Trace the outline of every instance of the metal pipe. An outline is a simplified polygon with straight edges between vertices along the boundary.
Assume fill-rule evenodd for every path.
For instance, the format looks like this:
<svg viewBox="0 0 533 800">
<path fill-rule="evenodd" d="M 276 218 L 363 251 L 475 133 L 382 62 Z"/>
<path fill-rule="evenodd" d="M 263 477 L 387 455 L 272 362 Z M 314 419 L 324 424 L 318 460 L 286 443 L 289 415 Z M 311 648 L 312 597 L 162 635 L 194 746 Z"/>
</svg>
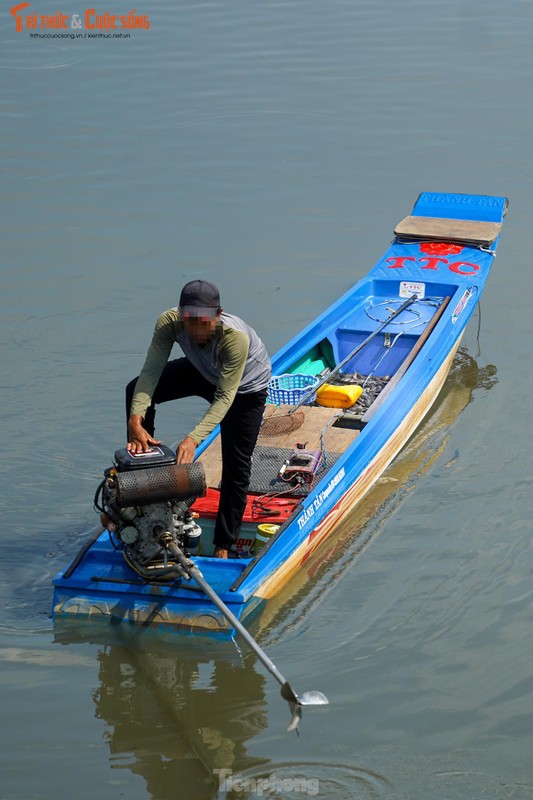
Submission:
<svg viewBox="0 0 533 800">
<path fill-rule="evenodd" d="M 414 294 L 408 299 L 395 311 L 374 331 L 347 356 L 330 372 L 321 379 L 318 384 L 313 387 L 302 397 L 298 403 L 289 410 L 288 414 L 290 415 L 296 411 L 301 405 L 325 383 L 329 381 L 333 376 L 365 346 L 388 325 L 391 321 L 418 299 L 418 295 Z"/>
</svg>

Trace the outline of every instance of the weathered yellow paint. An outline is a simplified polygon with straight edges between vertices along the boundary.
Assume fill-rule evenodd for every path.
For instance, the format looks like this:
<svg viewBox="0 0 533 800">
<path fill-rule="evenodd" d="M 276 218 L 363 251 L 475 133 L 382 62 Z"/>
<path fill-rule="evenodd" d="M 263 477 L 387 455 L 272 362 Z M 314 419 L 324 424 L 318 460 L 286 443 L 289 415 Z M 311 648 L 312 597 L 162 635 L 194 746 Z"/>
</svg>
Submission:
<svg viewBox="0 0 533 800">
<path fill-rule="evenodd" d="M 347 491 L 338 504 L 301 545 L 289 557 L 284 564 L 279 566 L 273 575 L 265 581 L 254 595 L 263 599 L 268 599 L 274 596 L 300 566 L 304 557 L 314 551 L 324 540 L 331 531 L 354 507 L 369 490 L 406 443 L 429 411 L 443 386 L 460 343 L 460 338 L 435 376 L 394 433 L 367 468 Z"/>
</svg>

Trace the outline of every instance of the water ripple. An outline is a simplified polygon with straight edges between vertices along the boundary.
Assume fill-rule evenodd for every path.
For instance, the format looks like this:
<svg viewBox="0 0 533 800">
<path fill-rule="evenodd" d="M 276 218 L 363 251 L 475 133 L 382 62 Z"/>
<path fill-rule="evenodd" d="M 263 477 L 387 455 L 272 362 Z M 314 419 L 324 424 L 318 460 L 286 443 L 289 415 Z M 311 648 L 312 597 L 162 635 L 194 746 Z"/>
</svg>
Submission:
<svg viewBox="0 0 533 800">
<path fill-rule="evenodd" d="M 330 800 L 352 797 L 356 788 L 358 800 L 377 800 L 384 796 L 384 790 L 391 785 L 387 778 L 377 772 L 341 763 L 320 763 L 309 761 L 288 761 L 271 764 L 269 773 L 262 769 L 250 769 L 237 774 L 225 774 L 220 770 L 218 797 L 224 797 L 228 800 L 239 797 L 244 792 L 260 796 L 292 799 L 296 796 L 311 797 L 315 796 L 326 797 Z"/>
</svg>

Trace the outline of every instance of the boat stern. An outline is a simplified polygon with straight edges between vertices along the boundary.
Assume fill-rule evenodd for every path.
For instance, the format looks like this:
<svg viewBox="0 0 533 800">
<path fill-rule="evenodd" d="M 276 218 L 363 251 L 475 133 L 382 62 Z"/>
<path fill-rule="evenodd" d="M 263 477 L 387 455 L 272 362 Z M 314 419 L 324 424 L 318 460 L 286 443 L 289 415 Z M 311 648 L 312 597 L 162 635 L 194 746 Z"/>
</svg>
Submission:
<svg viewBox="0 0 533 800">
<path fill-rule="evenodd" d="M 53 619 L 64 625 L 71 621 L 75 623 L 107 620 L 111 625 L 131 624 L 141 627 L 155 626 L 166 631 L 204 635 L 225 639 L 233 638 L 234 630 L 221 612 L 217 610 L 194 580 L 146 581 L 136 574 L 125 561 L 121 552 L 115 551 L 105 530 L 86 552 L 74 570 L 67 569 L 54 578 Z M 193 559 L 205 578 L 238 619 L 249 619 L 257 610 L 256 606 L 261 602 L 252 599 L 247 603 L 242 593 L 227 590 L 239 578 L 246 565 L 246 560 L 200 557 Z"/>
</svg>

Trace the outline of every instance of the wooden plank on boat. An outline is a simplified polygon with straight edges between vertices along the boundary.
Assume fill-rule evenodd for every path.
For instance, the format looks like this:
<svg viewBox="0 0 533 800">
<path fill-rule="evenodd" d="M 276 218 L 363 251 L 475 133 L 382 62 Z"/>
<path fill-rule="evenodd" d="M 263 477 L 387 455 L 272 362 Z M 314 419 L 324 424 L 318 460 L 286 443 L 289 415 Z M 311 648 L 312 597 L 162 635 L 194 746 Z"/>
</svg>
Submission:
<svg viewBox="0 0 533 800">
<path fill-rule="evenodd" d="M 323 430 L 326 449 L 335 452 L 343 452 L 352 443 L 359 433 L 357 429 L 333 427 L 333 423 L 342 409 L 316 406 L 306 406 L 300 408 L 299 412 L 304 414 L 303 424 L 297 429 L 289 433 L 284 433 L 274 436 L 259 436 L 259 442 L 263 447 L 267 446 L 279 448 L 292 448 L 298 442 L 306 442 L 309 449 L 321 449 L 321 440 Z M 265 410 L 265 419 L 285 418 L 293 406 L 287 405 L 274 406 L 269 404 Z"/>
<path fill-rule="evenodd" d="M 334 427 L 333 423 L 339 415 L 340 409 L 315 406 L 307 406 L 301 408 L 299 412 L 304 415 L 303 424 L 298 428 L 288 433 L 282 433 L 271 436 L 265 436 L 259 435 L 258 443 L 261 447 L 282 448 L 293 448 L 296 443 L 303 442 L 310 449 L 322 449 L 321 438 L 324 430 L 324 440 L 326 451 L 338 453 L 344 452 L 360 433 L 359 429 Z M 220 435 L 208 446 L 199 459 L 204 466 L 206 477 L 206 487 L 211 488 L 218 488 L 220 483 L 222 471 L 222 460 Z M 264 419 L 278 418 L 282 420 L 286 419 L 289 411 L 293 406 L 267 404 L 265 408 Z"/>
<path fill-rule="evenodd" d="M 471 220 L 464 220 L 415 216 L 408 216 L 399 223 L 394 230 L 395 236 L 404 240 L 431 240 L 474 244 L 480 246 L 487 246 L 493 244 L 500 232 L 502 227 L 501 223 Z"/>
</svg>

